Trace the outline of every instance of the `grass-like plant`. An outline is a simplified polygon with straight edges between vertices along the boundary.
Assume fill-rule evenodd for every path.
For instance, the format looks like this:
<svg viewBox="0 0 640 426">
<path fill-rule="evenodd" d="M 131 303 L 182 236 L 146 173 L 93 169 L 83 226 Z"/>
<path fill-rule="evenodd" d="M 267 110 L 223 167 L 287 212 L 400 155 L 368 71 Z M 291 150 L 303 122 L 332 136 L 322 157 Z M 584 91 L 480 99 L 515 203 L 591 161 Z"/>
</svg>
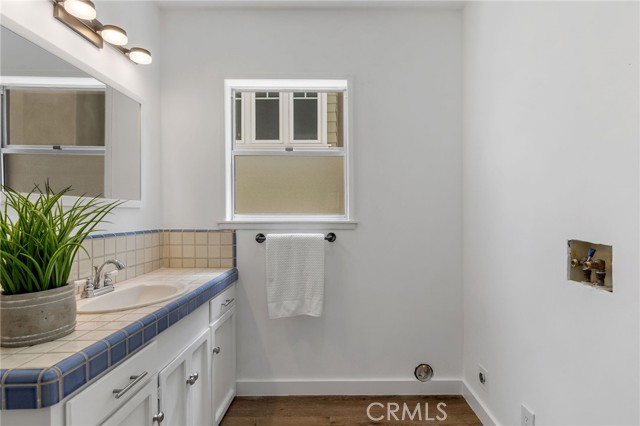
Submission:
<svg viewBox="0 0 640 426">
<path fill-rule="evenodd" d="M 22 194 L 7 187 L 3 187 L 4 197 L 4 207 L 0 213 L 0 285 L 5 295 L 11 295 L 43 291 L 58 288 L 67 284 L 74 259 L 83 241 L 112 210 L 123 201 L 108 201 L 98 198 L 80 197 L 69 207 L 63 207 L 62 197 L 70 191 L 71 186 L 59 192 L 54 192 L 47 181 L 44 191 L 37 185 L 29 194 Z"/>
</svg>

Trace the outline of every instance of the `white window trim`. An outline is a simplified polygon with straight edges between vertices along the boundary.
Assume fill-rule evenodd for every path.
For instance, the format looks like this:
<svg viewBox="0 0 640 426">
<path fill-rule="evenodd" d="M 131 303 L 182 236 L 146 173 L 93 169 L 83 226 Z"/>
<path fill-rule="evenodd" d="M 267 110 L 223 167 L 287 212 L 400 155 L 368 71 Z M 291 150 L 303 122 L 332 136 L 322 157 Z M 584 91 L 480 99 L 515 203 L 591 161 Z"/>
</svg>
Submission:
<svg viewBox="0 0 640 426">
<path fill-rule="evenodd" d="M 353 229 L 357 224 L 354 220 L 351 153 L 353 143 L 348 121 L 352 114 L 349 99 L 349 83 L 346 79 L 338 80 L 277 79 L 225 79 L 224 95 L 225 111 L 225 194 L 226 220 L 218 223 L 223 228 L 249 229 L 266 228 L 278 229 L 282 225 L 321 228 L 328 225 L 345 229 Z M 235 116 L 235 91 L 251 92 L 278 91 L 282 92 L 291 91 L 320 92 L 344 92 L 344 106 L 348 118 L 344 124 L 345 147 L 334 151 L 323 148 L 322 152 L 312 146 L 306 147 L 296 146 L 295 150 L 286 155 L 337 155 L 344 156 L 345 180 L 345 215 L 234 215 L 234 198 L 233 189 L 234 169 L 233 161 L 234 155 L 246 155 L 238 149 L 234 154 Z M 269 152 L 269 147 L 263 147 L 262 155 L 282 155 L 282 145 Z M 243 126 L 243 138 L 246 134 L 247 126 Z M 243 118 L 244 123 L 248 122 L 246 114 Z M 247 151 L 247 155 L 257 151 Z M 243 93 L 243 102 L 245 98 Z"/>
</svg>

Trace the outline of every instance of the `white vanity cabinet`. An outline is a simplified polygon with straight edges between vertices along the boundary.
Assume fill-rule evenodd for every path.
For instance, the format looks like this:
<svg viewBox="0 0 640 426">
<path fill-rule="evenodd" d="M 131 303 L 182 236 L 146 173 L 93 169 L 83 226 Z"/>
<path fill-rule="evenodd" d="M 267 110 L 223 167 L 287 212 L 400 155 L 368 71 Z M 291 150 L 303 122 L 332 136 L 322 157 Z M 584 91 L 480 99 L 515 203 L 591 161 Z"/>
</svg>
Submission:
<svg viewBox="0 0 640 426">
<path fill-rule="evenodd" d="M 220 294 L 182 318 L 132 355 L 91 384 L 55 405 L 37 410 L 2 410 L 2 426 L 30 426 L 36 424 L 79 426 L 123 425 L 150 426 L 218 425 L 236 394 L 235 283 Z"/>
<path fill-rule="evenodd" d="M 127 420 L 141 415 L 142 410 L 148 411 L 147 421 L 139 424 L 150 424 L 154 415 L 158 413 L 157 408 L 157 371 L 159 363 L 157 342 L 152 342 L 147 346 L 83 391 L 66 402 L 65 406 L 66 418 L 66 424 L 70 426 L 88 425 L 119 424 L 113 422 L 119 419 L 127 424 Z M 145 401 L 150 398 L 155 399 L 151 405 Z"/>
<path fill-rule="evenodd" d="M 152 379 L 103 423 L 104 426 L 152 426 L 157 422 L 161 422 L 164 418 L 164 414 L 158 412 L 158 396 L 157 377 L 155 374 Z"/>
<path fill-rule="evenodd" d="M 212 365 L 213 411 L 214 425 L 219 424 L 236 394 L 236 344 L 235 340 L 236 328 L 235 288 L 232 287 L 218 298 L 211 301 L 212 322 L 210 326 L 213 349 Z M 212 315 L 217 312 L 217 316 Z"/>
<path fill-rule="evenodd" d="M 209 330 L 205 329 L 189 346 L 164 368 L 159 372 L 159 409 L 164 415 L 163 425 L 170 426 L 197 425 L 210 425 L 211 413 L 211 392 L 210 375 L 211 343 Z"/>
</svg>

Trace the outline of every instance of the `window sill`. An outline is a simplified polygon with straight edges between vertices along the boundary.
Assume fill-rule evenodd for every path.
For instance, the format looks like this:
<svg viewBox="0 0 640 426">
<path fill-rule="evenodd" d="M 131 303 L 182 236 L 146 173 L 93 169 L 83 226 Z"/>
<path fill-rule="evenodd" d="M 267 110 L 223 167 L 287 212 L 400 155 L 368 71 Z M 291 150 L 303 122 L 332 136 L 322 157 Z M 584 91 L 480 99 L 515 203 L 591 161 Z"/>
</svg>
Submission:
<svg viewBox="0 0 640 426">
<path fill-rule="evenodd" d="M 351 230 L 356 229 L 358 222 L 354 221 L 337 220 L 333 221 L 329 220 L 298 221 L 294 220 L 237 220 L 233 221 L 227 221 L 219 222 L 218 226 L 222 229 L 249 230 L 324 230 L 328 229 L 333 230 Z"/>
</svg>

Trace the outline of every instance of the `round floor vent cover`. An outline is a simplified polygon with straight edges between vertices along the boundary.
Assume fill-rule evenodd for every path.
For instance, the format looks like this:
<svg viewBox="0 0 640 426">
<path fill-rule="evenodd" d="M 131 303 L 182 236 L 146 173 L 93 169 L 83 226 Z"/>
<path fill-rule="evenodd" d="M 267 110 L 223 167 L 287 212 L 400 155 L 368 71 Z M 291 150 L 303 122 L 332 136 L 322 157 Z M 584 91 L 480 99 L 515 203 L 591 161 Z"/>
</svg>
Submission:
<svg viewBox="0 0 640 426">
<path fill-rule="evenodd" d="M 418 380 L 422 382 L 426 382 L 430 380 L 433 376 L 433 370 L 431 366 L 427 364 L 421 364 L 416 367 L 414 372 L 415 376 Z"/>
</svg>

